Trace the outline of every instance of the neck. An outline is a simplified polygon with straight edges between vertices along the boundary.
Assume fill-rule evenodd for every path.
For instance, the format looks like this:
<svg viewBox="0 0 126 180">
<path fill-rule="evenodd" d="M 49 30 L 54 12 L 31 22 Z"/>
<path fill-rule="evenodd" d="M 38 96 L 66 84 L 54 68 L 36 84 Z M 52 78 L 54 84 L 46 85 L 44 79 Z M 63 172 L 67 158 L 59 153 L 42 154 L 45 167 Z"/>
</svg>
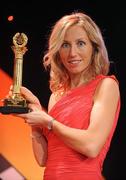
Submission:
<svg viewBox="0 0 126 180">
<path fill-rule="evenodd" d="M 71 89 L 77 87 L 81 86 L 82 85 L 86 84 L 91 80 L 94 78 L 90 75 L 92 74 L 85 74 L 85 76 L 82 72 L 82 74 L 76 75 L 72 75 L 71 78 L 71 82 L 70 87 Z"/>
<path fill-rule="evenodd" d="M 80 76 L 82 75 L 77 75 L 79 76 L 72 76 L 71 79 L 71 83 L 70 87 L 73 88 L 77 87 L 83 84 L 84 84 L 84 79 Z"/>
</svg>

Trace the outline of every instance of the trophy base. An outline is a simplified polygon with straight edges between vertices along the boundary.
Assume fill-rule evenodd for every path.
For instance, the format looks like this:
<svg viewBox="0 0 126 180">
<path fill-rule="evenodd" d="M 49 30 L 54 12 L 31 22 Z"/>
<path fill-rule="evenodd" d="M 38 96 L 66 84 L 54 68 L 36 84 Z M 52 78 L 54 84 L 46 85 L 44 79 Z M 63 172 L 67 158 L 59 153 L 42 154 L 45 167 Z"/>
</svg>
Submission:
<svg viewBox="0 0 126 180">
<path fill-rule="evenodd" d="M 0 112 L 3 114 L 9 114 L 18 113 L 16 114 L 28 113 L 29 112 L 29 108 L 27 107 L 11 106 L 1 106 L 0 108 Z"/>
</svg>

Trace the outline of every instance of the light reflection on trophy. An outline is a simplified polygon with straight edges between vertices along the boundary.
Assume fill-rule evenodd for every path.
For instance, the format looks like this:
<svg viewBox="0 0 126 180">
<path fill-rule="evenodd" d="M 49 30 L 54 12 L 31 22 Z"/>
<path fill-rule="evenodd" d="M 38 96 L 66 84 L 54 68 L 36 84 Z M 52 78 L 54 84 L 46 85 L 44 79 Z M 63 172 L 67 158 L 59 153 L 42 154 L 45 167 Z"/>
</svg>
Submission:
<svg viewBox="0 0 126 180">
<path fill-rule="evenodd" d="M 27 50 L 27 49 L 26 45 L 28 40 L 27 36 L 23 33 L 16 33 L 13 38 L 13 44 L 12 49 L 14 53 L 15 57 L 14 62 L 14 66 L 13 83 L 13 88 L 11 97 L 4 99 L 3 106 L 0 107 L 0 112 L 4 114 L 17 113 L 27 113 L 28 111 L 29 110 L 27 105 L 28 105 L 25 98 L 21 95 L 20 90 L 20 89 L 22 85 L 22 81 L 23 63 L 23 56 Z"/>
</svg>

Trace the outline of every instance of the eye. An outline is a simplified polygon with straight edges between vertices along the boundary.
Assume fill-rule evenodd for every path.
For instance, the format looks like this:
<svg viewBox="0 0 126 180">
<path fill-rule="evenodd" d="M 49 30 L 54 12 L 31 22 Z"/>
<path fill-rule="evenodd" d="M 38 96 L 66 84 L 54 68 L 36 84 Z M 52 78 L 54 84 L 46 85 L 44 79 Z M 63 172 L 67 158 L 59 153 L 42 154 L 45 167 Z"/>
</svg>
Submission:
<svg viewBox="0 0 126 180">
<path fill-rule="evenodd" d="M 83 41 L 78 41 L 77 44 L 80 48 L 81 47 L 85 46 L 85 42 Z"/>
<path fill-rule="evenodd" d="M 64 42 L 61 47 L 64 48 L 69 48 L 70 46 L 70 44 L 66 42 Z"/>
</svg>

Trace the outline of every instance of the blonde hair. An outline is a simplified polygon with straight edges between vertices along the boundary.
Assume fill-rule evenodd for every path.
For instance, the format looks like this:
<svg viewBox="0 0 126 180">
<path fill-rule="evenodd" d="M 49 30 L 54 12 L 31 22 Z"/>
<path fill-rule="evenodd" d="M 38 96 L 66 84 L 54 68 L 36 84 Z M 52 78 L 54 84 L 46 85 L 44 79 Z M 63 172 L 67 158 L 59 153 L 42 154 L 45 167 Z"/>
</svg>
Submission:
<svg viewBox="0 0 126 180">
<path fill-rule="evenodd" d="M 76 12 L 69 15 L 64 16 L 59 20 L 56 23 L 52 29 L 52 32 L 49 39 L 49 45 L 48 50 L 43 59 L 44 60 L 43 65 L 44 63 L 45 68 L 50 67 L 50 88 L 52 92 L 56 92 L 57 90 L 64 89 L 64 90 L 68 88 L 70 84 L 70 79 L 69 75 L 67 71 L 63 65 L 60 59 L 59 52 L 59 50 L 64 40 L 65 35 L 68 28 L 74 25 L 78 25 L 82 27 L 86 32 L 90 41 L 91 41 L 93 47 L 93 51 L 91 63 L 89 67 L 84 75 L 84 79 L 88 78 L 87 79 L 87 81 L 90 79 L 95 77 L 95 76 L 100 74 L 107 75 L 109 70 L 109 62 L 107 50 L 100 30 L 99 28 L 91 18 L 87 15 L 83 13 Z"/>
</svg>

